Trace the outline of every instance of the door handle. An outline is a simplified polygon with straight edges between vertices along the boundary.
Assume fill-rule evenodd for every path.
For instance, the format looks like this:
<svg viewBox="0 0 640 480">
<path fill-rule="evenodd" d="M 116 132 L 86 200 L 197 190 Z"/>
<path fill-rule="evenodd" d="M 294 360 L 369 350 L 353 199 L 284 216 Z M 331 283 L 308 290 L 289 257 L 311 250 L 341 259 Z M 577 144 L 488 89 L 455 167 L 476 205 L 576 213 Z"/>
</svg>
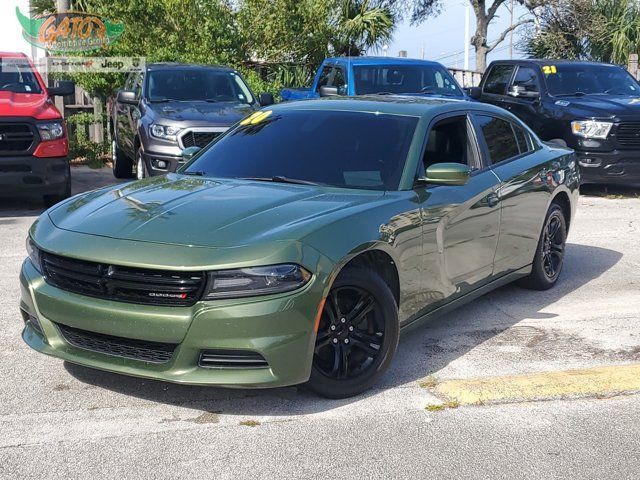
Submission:
<svg viewBox="0 0 640 480">
<path fill-rule="evenodd" d="M 491 208 L 495 207 L 499 202 L 500 200 L 498 195 L 495 192 L 490 194 L 486 197 L 487 203 Z"/>
</svg>

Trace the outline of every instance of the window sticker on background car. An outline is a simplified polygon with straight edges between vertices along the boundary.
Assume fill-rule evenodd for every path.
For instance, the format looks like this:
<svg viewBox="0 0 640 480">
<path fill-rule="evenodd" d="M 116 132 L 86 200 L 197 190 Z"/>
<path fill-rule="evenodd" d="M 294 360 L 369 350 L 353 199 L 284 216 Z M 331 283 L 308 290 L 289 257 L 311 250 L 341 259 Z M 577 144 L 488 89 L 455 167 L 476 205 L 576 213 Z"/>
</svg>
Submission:
<svg viewBox="0 0 640 480">
<path fill-rule="evenodd" d="M 542 70 L 545 75 L 554 74 L 558 73 L 557 72 L 557 69 L 555 65 L 546 65 L 542 67 Z"/>
</svg>

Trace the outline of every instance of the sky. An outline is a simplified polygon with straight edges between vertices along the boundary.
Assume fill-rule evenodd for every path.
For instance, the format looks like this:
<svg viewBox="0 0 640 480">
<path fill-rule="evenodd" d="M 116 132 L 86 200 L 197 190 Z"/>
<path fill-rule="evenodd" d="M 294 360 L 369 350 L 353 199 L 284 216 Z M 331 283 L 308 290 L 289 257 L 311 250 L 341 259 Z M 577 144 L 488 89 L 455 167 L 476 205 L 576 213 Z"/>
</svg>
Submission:
<svg viewBox="0 0 640 480">
<path fill-rule="evenodd" d="M 463 68 L 465 6 L 467 2 L 460 0 L 443 0 L 443 9 L 440 15 L 429 19 L 418 26 L 411 26 L 408 21 L 402 22 L 396 30 L 393 41 L 388 44 L 387 55 L 397 57 L 399 50 L 406 50 L 410 58 L 422 58 L 424 46 L 424 58 L 439 61 L 449 67 Z M 28 0 L 0 0 L 0 51 L 19 51 L 32 55 L 32 47 L 22 38 L 21 29 L 15 14 L 16 4 L 25 15 L 28 11 Z M 509 24 L 509 11 L 504 6 L 499 9 L 499 17 L 489 26 L 489 39 L 494 40 Z M 508 58 L 508 40 L 503 43 L 489 56 L 489 60 Z M 476 64 L 473 48 L 469 46 L 470 64 L 472 70 Z M 516 7 L 514 16 L 515 20 L 526 11 L 521 7 Z M 471 11 L 470 35 L 475 31 L 475 18 Z M 518 40 L 519 36 L 517 33 L 514 37 L 514 45 Z M 514 47 L 514 58 L 520 55 Z M 39 57 L 44 54 L 39 50 Z"/>
<path fill-rule="evenodd" d="M 443 8 L 440 15 L 428 19 L 418 26 L 411 26 L 407 20 L 399 25 L 386 53 L 390 56 L 397 56 L 400 50 L 406 50 L 409 58 L 422 58 L 423 46 L 425 59 L 439 61 L 448 67 L 463 68 L 465 43 L 464 34 L 465 8 L 469 3 L 462 0 L 443 0 Z M 505 5 L 498 10 L 498 17 L 489 26 L 489 41 L 495 40 L 510 23 L 510 14 Z M 509 57 L 508 38 L 489 55 L 489 60 L 505 59 Z M 523 7 L 516 5 L 514 12 L 514 22 L 527 11 Z M 516 48 L 520 36 L 517 29 L 514 38 L 514 59 L 522 55 Z M 469 46 L 470 66 L 472 70 L 475 66 L 475 56 L 473 47 Z M 475 32 L 475 17 L 471 9 L 470 18 L 470 36 Z"/>
</svg>

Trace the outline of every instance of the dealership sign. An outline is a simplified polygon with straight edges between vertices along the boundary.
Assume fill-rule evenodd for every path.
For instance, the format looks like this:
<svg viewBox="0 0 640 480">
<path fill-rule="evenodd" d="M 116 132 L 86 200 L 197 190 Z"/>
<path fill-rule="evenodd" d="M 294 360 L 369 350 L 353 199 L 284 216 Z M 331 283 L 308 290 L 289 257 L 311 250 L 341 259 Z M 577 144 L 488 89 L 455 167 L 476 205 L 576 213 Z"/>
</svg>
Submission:
<svg viewBox="0 0 640 480">
<path fill-rule="evenodd" d="M 23 29 L 23 37 L 31 44 L 51 52 L 78 52 L 89 51 L 104 48 L 116 41 L 124 31 L 124 24 L 114 23 L 98 15 L 80 12 L 56 13 L 40 17 L 32 18 L 23 15 L 16 6 L 16 14 Z"/>
</svg>

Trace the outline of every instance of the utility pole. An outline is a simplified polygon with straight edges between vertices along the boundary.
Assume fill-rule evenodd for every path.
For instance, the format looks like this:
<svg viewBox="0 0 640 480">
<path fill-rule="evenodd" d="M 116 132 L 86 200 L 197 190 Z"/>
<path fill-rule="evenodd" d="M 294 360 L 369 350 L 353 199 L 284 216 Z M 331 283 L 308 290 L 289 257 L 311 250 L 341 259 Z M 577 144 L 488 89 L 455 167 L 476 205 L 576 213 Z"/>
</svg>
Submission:
<svg viewBox="0 0 640 480">
<path fill-rule="evenodd" d="M 464 69 L 469 71 L 469 50 L 470 42 L 469 38 L 470 30 L 470 6 L 466 4 L 465 11 L 465 15 L 464 38 Z"/>
</svg>

